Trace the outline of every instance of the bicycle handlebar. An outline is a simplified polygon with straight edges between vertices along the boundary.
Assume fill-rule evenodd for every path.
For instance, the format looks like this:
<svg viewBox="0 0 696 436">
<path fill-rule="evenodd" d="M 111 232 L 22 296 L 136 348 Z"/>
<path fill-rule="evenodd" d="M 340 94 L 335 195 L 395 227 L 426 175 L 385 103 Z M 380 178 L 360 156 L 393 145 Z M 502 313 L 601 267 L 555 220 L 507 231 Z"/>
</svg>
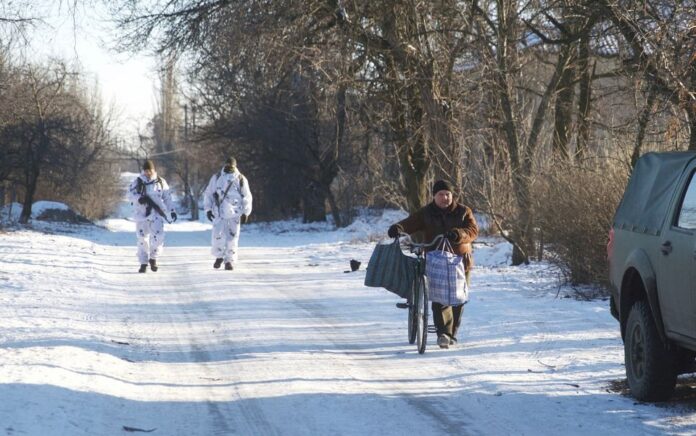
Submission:
<svg viewBox="0 0 696 436">
<path fill-rule="evenodd" d="M 409 234 L 404 233 L 400 233 L 399 236 L 404 238 L 403 241 L 408 245 L 413 248 L 429 248 L 437 245 L 444 237 L 443 233 L 434 237 L 432 241 L 428 243 L 418 243 L 414 242 Z"/>
</svg>

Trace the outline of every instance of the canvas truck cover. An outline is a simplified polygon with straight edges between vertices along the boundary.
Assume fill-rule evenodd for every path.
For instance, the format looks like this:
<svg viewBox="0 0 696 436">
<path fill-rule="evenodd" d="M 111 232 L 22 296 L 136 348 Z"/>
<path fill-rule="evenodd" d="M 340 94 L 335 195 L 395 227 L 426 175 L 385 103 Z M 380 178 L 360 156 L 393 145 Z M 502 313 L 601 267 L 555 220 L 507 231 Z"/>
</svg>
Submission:
<svg viewBox="0 0 696 436">
<path fill-rule="evenodd" d="M 614 218 L 614 227 L 656 235 L 660 233 L 677 183 L 687 165 L 696 157 L 696 152 L 664 152 L 662 153 L 647 153 L 638 160 Z"/>
</svg>

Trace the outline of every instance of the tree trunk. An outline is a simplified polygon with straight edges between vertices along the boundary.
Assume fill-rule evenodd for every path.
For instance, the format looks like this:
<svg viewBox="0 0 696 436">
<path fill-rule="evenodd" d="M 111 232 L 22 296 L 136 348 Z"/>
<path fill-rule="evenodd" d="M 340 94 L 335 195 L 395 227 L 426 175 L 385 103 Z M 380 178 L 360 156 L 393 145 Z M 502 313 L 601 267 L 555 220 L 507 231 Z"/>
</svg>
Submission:
<svg viewBox="0 0 696 436">
<path fill-rule="evenodd" d="M 645 107 L 642 110 L 639 117 L 638 126 L 638 130 L 631 158 L 631 169 L 634 168 L 642 152 L 642 147 L 648 123 L 649 123 L 657 90 L 654 84 L 652 82 L 649 86 L 648 95 Z"/>
<path fill-rule="evenodd" d="M 437 81 L 433 69 L 432 62 L 422 61 L 416 68 L 418 76 L 417 82 L 419 95 L 418 101 L 411 101 L 415 105 L 420 105 L 422 114 L 420 118 L 423 123 L 423 127 L 427 129 L 428 146 L 433 153 L 436 149 L 443 153 L 447 154 L 446 159 L 450 161 L 449 165 L 443 166 L 452 182 L 459 188 L 461 182 L 460 151 L 456 143 L 452 129 L 452 117 L 451 110 L 446 103 L 446 95 L 442 95 L 443 90 L 437 89 Z"/>
<path fill-rule="evenodd" d="M 325 190 L 320 187 L 315 181 L 310 181 L 303 195 L 303 222 L 306 223 L 326 221 L 326 214 L 325 203 L 326 199 Z"/>
<path fill-rule="evenodd" d="M 575 94 L 574 84 L 575 76 L 575 57 L 574 52 L 575 48 L 575 44 L 566 44 L 562 48 L 559 54 L 558 62 L 564 65 L 560 77 L 558 87 L 558 93 L 556 99 L 554 119 L 553 149 L 556 155 L 566 161 L 569 157 L 568 147 L 570 127 L 572 123 L 572 110 Z"/>
<path fill-rule="evenodd" d="M 589 147 L 590 133 L 591 129 L 590 122 L 590 118 L 592 91 L 592 80 L 596 64 L 595 62 L 590 70 L 589 61 L 589 34 L 587 34 L 580 40 L 578 66 L 580 75 L 578 108 L 578 129 L 576 149 L 576 156 L 582 158 Z"/>
<path fill-rule="evenodd" d="M 331 191 L 330 186 L 327 189 L 327 196 L 331 210 L 332 216 L 333 217 L 335 226 L 339 228 L 344 227 L 346 223 L 342 221 L 340 210 L 336 201 L 335 197 Z"/>
<path fill-rule="evenodd" d="M 189 157 L 188 155 L 185 155 L 183 159 L 184 159 L 183 181 L 184 185 L 184 200 L 188 207 L 190 211 L 191 216 L 190 221 L 199 221 L 199 214 L 197 202 L 196 198 L 193 194 L 190 182 L 191 175 Z M 185 136 L 186 140 L 186 144 L 188 145 L 188 135 L 186 132 Z"/>
<path fill-rule="evenodd" d="M 347 86 L 343 84 L 338 88 L 336 98 L 336 129 L 334 150 L 332 155 L 331 160 L 328 164 L 328 169 L 322 178 L 326 191 L 328 200 L 335 226 L 340 228 L 346 225 L 341 217 L 340 209 L 333 193 L 331 190 L 331 185 L 338 172 L 337 169 L 337 163 L 340 157 L 340 153 L 344 146 L 347 116 L 346 105 L 346 98 Z"/>
<path fill-rule="evenodd" d="M 504 0 L 498 0 L 499 21 L 496 50 L 493 55 L 496 63 L 495 75 L 496 87 L 496 93 L 502 112 L 502 127 L 506 141 L 510 161 L 513 189 L 518 207 L 518 213 L 511 237 L 513 244 L 512 265 L 518 265 L 529 262 L 529 251 L 526 246 L 525 227 L 521 223 L 526 220 L 525 215 L 530 210 L 529 203 L 528 186 L 529 180 L 524 173 L 524 166 L 522 162 L 521 144 L 518 134 L 518 128 L 513 109 L 513 95 L 510 83 L 510 72 L 509 65 L 512 63 L 516 48 L 512 33 L 512 24 L 516 11 L 514 5 Z"/>
<path fill-rule="evenodd" d="M 23 224 L 27 224 L 31 218 L 32 208 L 34 197 L 36 190 L 38 182 L 38 168 L 33 173 L 26 178 L 27 182 L 25 188 L 25 195 L 21 215 L 20 213 L 19 223 Z"/>
<path fill-rule="evenodd" d="M 392 115 L 389 124 L 393 132 L 393 137 L 400 166 L 400 171 L 405 189 L 406 204 L 408 211 L 412 213 L 424 206 L 428 200 L 427 175 L 430 165 L 430 159 L 427 146 L 423 135 L 422 122 L 423 113 L 420 105 L 418 91 L 411 85 L 399 93 L 395 92 L 391 97 L 391 102 Z"/>
<path fill-rule="evenodd" d="M 198 202 L 197 200 L 191 192 L 189 195 L 189 205 L 191 213 L 191 221 L 198 221 L 200 217 L 199 215 Z"/>
<path fill-rule="evenodd" d="M 515 183 L 515 192 L 519 209 L 517 236 L 520 248 L 517 253 L 513 252 L 513 265 L 518 265 L 522 263 L 529 263 L 529 255 L 534 252 L 534 223 L 531 193 L 531 187 L 534 156 L 539 143 L 539 139 L 550 100 L 557 90 L 565 65 L 565 60 L 559 59 L 556 68 L 538 105 L 527 141 L 521 166 L 512 176 Z"/>
</svg>

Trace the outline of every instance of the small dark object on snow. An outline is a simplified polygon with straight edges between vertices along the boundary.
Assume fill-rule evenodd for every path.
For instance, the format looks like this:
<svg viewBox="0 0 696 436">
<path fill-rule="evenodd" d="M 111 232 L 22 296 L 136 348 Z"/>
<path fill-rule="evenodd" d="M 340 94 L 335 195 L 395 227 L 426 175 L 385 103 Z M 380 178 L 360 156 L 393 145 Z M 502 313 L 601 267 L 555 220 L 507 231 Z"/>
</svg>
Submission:
<svg viewBox="0 0 696 436">
<path fill-rule="evenodd" d="M 350 262 L 351 271 L 357 271 L 359 268 L 361 264 L 362 263 L 354 259 L 353 258 Z"/>
<path fill-rule="evenodd" d="M 153 432 L 157 429 L 155 428 L 147 430 L 133 427 L 125 426 L 124 424 L 123 429 L 124 431 L 129 432 L 143 432 L 148 433 Z"/>
<path fill-rule="evenodd" d="M 145 273 L 147 270 L 147 264 L 141 264 L 138 272 L 141 273 Z"/>
<path fill-rule="evenodd" d="M 230 262 L 226 262 L 228 263 L 225 263 L 225 270 L 233 270 L 233 267 L 231 263 Z"/>
<path fill-rule="evenodd" d="M 216 258 L 215 262 L 214 262 L 213 266 L 215 269 L 219 269 L 223 262 L 223 258 Z"/>
<path fill-rule="evenodd" d="M 119 341 L 115 340 L 111 340 L 111 342 L 119 345 L 130 345 L 130 343 L 128 342 Z"/>
<path fill-rule="evenodd" d="M 155 259 L 150 259 L 149 262 L 151 269 L 153 272 L 157 272 L 158 271 L 158 267 Z"/>
</svg>

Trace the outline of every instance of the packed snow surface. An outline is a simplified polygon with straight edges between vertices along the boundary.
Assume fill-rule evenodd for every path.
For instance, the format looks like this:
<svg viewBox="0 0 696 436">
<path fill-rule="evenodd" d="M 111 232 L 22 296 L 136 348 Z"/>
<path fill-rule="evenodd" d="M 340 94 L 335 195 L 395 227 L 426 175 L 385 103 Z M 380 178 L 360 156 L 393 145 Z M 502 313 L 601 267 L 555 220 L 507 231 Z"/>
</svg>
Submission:
<svg viewBox="0 0 696 436">
<path fill-rule="evenodd" d="M 439 350 L 431 333 L 426 353 L 421 356 L 407 340 L 406 311 L 394 307 L 401 299 L 382 289 L 363 287 L 365 268 L 374 244 L 404 212 L 391 211 L 363 217 L 346 229 L 336 230 L 326 224 L 305 225 L 297 221 L 249 224 L 242 228 L 240 261 L 233 272 L 212 269 L 209 223 L 182 220 L 166 227 L 166 247 L 157 273 L 137 274 L 134 223 L 122 216 L 100 222 L 100 227 L 34 223 L 33 227 L 0 234 L 0 435 L 114 435 L 145 431 L 161 435 L 404 435 L 478 434 L 483 435 L 581 435 L 693 434 L 696 430 L 695 398 L 687 381 L 680 384 L 676 401 L 655 405 L 638 403 L 621 392 L 624 378 L 623 350 L 617 322 L 610 315 L 607 301 L 567 298 L 574 290 L 559 285 L 558 270 L 545 263 L 510 267 L 510 245 L 496 238 L 481 238 L 476 245 L 471 297 L 455 349 Z M 348 273 L 351 258 L 363 262 L 359 271 Z"/>
</svg>

